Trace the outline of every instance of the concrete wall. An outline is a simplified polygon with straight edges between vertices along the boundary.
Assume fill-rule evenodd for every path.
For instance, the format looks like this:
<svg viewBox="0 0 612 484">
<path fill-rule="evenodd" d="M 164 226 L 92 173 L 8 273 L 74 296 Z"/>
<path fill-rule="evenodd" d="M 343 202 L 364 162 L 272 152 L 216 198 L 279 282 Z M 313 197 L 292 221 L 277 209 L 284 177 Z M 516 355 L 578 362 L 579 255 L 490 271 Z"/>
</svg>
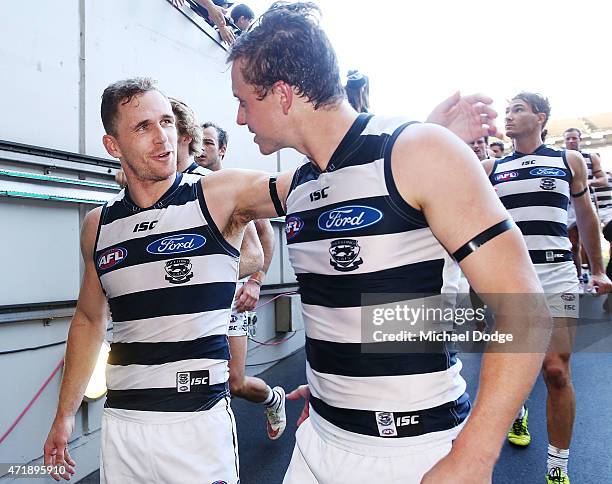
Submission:
<svg viewBox="0 0 612 484">
<path fill-rule="evenodd" d="M 273 156 L 261 156 L 248 130 L 235 124 L 237 104 L 231 92 L 229 67 L 225 64 L 225 51 L 186 17 L 196 16 L 183 6 L 184 14 L 162 0 L 57 0 L 29 5 L 11 0 L 0 0 L 0 113 L 0 140 L 99 157 L 109 158 L 101 144 L 103 130 L 99 115 L 100 96 L 105 86 L 118 79 L 135 76 L 152 76 L 165 93 L 181 98 L 195 109 L 201 121 L 212 120 L 227 128 L 230 140 L 227 166 L 255 168 L 270 171 L 289 169 L 300 163 L 303 157 L 289 150 Z M 70 186 L 42 180 L 28 180 L 27 176 L 53 176 L 94 183 L 112 184 L 115 168 L 91 168 L 39 156 L 22 155 L 0 149 L 0 219 L 3 225 L 0 240 L 0 374 L 0 436 L 4 433 L 61 361 L 72 308 L 55 309 L 26 307 L 33 304 L 76 300 L 82 268 L 78 238 L 83 215 L 95 205 L 87 202 L 51 200 L 48 195 L 103 200 L 112 195 L 113 189 Z M 52 380 L 16 428 L 0 446 L 0 463 L 26 464 L 40 462 L 44 440 L 52 422 L 59 393 L 61 370 Z M 279 293 L 294 289 L 295 278 L 287 259 L 282 222 L 273 222 L 278 246 L 266 283 L 260 303 L 257 341 L 266 341 L 275 337 L 274 303 L 265 304 Z M 98 468 L 99 424 L 104 399 L 81 406 L 70 448 L 79 465 L 77 480 Z M 268 347 L 250 341 L 248 363 L 248 373 L 253 375 L 303 345 L 303 331 L 282 346 Z M 20 178 L 8 172 L 26 173 L 26 179 Z M 12 481 L 8 475 L 0 476 L 0 482 Z M 216 35 L 211 28 L 203 26 L 212 37 Z"/>
</svg>

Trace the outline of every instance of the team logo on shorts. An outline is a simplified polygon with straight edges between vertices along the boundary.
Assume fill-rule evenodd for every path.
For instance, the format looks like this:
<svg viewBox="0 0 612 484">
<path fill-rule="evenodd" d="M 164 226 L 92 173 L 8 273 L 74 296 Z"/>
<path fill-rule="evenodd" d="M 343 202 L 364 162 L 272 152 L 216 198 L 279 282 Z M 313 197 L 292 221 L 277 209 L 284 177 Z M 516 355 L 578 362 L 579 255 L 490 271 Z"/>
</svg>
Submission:
<svg viewBox="0 0 612 484">
<path fill-rule="evenodd" d="M 98 268 L 101 270 L 109 269 L 118 264 L 122 262 L 127 256 L 127 249 L 120 247 L 116 247 L 105 250 L 99 257 L 97 261 Z"/>
<path fill-rule="evenodd" d="M 331 241 L 329 252 L 331 256 L 330 263 L 334 269 L 342 272 L 346 272 L 355 270 L 363 263 L 363 259 L 359 255 L 361 249 L 356 240 L 352 239 L 339 239 L 337 240 Z"/>
<path fill-rule="evenodd" d="M 304 225 L 304 221 L 299 217 L 294 215 L 290 215 L 292 216 L 287 217 L 285 224 L 285 232 L 287 240 L 291 240 L 293 238 L 303 229 Z"/>
<path fill-rule="evenodd" d="M 540 187 L 544 190 L 550 191 L 556 189 L 556 180 L 552 178 L 542 178 L 540 182 Z"/>
<path fill-rule="evenodd" d="M 165 262 L 165 267 L 166 274 L 165 279 L 172 284 L 182 284 L 188 282 L 193 277 L 192 266 L 190 259 L 174 259 Z"/>
<path fill-rule="evenodd" d="M 227 484 L 227 482 L 225 481 L 215 481 L 211 484 Z"/>
<path fill-rule="evenodd" d="M 510 180 L 518 177 L 520 174 L 516 171 L 507 171 L 509 172 L 505 172 L 497 174 L 494 178 L 495 181 L 501 181 L 501 182 Z"/>
</svg>

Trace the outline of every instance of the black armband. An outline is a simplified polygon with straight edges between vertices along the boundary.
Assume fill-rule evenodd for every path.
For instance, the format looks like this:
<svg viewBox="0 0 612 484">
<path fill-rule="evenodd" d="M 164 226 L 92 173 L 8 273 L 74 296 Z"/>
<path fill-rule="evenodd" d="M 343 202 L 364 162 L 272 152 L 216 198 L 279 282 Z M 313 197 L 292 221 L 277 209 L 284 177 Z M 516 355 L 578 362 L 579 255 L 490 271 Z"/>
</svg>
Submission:
<svg viewBox="0 0 612 484">
<path fill-rule="evenodd" d="M 589 191 L 589 186 L 587 185 L 583 190 L 576 194 L 570 193 L 571 197 L 576 198 L 578 198 L 582 196 Z"/>
<path fill-rule="evenodd" d="M 452 256 L 457 262 L 459 262 L 490 240 L 508 230 L 512 228 L 513 224 L 509 218 L 496 224 L 482 232 L 469 241 L 453 253 Z"/>
<path fill-rule="evenodd" d="M 286 213 L 279 198 L 276 184 L 277 178 L 275 177 L 270 177 L 269 182 L 269 186 L 270 196 L 278 216 L 282 216 L 286 215 Z"/>
</svg>

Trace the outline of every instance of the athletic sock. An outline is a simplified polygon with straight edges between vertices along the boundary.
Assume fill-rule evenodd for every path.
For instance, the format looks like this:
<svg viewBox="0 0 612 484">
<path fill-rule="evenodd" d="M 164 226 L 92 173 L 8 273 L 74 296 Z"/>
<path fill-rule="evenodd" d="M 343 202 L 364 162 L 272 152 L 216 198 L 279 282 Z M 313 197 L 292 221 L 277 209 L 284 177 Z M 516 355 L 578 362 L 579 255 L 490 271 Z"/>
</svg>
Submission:
<svg viewBox="0 0 612 484">
<path fill-rule="evenodd" d="M 280 402 L 280 396 L 275 392 L 268 386 L 267 385 L 268 395 L 267 399 L 262 403 L 268 407 L 273 407 L 277 406 Z"/>
<path fill-rule="evenodd" d="M 525 406 L 523 405 L 519 411 L 517 415 L 516 420 L 519 420 L 523 418 L 525 414 L 526 410 Z"/>
<path fill-rule="evenodd" d="M 553 446 L 549 443 L 548 447 L 547 472 L 550 473 L 553 468 L 558 467 L 567 475 L 567 471 L 569 454 L 569 449 L 561 449 Z"/>
</svg>

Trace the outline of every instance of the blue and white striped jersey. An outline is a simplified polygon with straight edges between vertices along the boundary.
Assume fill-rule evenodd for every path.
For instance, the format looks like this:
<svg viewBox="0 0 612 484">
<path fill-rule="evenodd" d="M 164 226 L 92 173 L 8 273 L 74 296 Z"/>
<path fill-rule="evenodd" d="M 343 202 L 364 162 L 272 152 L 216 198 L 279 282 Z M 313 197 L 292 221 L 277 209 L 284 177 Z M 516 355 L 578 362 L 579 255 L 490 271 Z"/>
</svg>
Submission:
<svg viewBox="0 0 612 484">
<path fill-rule="evenodd" d="M 314 163 L 307 162 L 296 170 L 287 200 L 286 234 L 289 256 L 299 284 L 306 335 L 307 377 L 312 396 L 311 404 L 316 413 L 335 425 L 349 431 L 375 436 L 406 437 L 454 428 L 466 418 L 470 408 L 465 382 L 460 374 L 462 365 L 454 353 L 448 351 L 437 354 L 411 353 L 370 353 L 362 351 L 361 316 L 363 295 L 367 293 L 388 294 L 439 294 L 443 291 L 457 291 L 459 268 L 433 235 L 423 214 L 406 203 L 398 191 L 391 173 L 391 151 L 396 138 L 406 125 L 404 121 L 362 114 L 356 120 L 330 159 L 327 169 L 322 173 Z M 389 413 L 418 415 L 419 425 L 381 433 L 380 421 L 394 421 Z M 385 342 L 368 344 L 385 346 Z"/>
<path fill-rule="evenodd" d="M 107 367 L 108 407 L 132 410 L 163 411 L 196 411 L 208 409 L 228 393 L 228 358 L 227 327 L 238 274 L 239 252 L 225 240 L 213 222 L 205 202 L 199 175 L 183 175 L 179 173 L 171 187 L 154 206 L 142 210 L 131 200 L 127 188 L 103 207 L 95 247 L 95 263 L 102 287 L 108 299 L 114 324 L 112 345 Z"/>
<path fill-rule="evenodd" d="M 565 151 L 542 145 L 530 154 L 515 152 L 497 161 L 494 166 L 490 175 L 490 179 L 500 199 L 523 234 L 528 249 L 533 263 L 538 264 L 557 263 L 571 261 L 571 244 L 568 237 L 567 225 L 568 221 L 568 205 L 570 197 L 570 185 L 572 178 L 572 173 L 566 159 Z"/>
</svg>

